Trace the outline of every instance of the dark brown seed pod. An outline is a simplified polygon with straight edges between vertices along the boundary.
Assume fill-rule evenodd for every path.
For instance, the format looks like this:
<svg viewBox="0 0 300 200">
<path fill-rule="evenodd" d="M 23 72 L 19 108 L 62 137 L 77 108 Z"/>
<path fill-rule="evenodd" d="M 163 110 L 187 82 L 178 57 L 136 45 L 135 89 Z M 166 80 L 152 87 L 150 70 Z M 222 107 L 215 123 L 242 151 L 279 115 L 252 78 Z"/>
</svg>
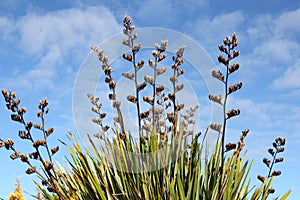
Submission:
<svg viewBox="0 0 300 200">
<path fill-rule="evenodd" d="M 265 180 L 265 177 L 261 175 L 258 175 L 257 177 L 263 184 Z"/>
<path fill-rule="evenodd" d="M 147 85 L 146 82 L 144 82 L 142 83 L 137 85 L 137 90 L 139 91 L 143 90 L 146 86 Z"/>
<path fill-rule="evenodd" d="M 48 171 L 52 169 L 53 167 L 53 163 L 50 161 L 45 161 L 45 166 L 44 166 L 47 171 L 48 169 Z"/>
<path fill-rule="evenodd" d="M 268 194 L 272 194 L 275 193 L 275 189 L 273 188 L 269 188 L 268 190 Z"/>
<path fill-rule="evenodd" d="M 129 54 L 123 54 L 123 58 L 126 60 L 130 61 L 131 63 L 132 59 L 132 56 Z"/>
<path fill-rule="evenodd" d="M 142 120 L 143 119 L 149 116 L 150 112 L 148 111 L 144 112 L 142 112 L 140 116 L 141 116 Z"/>
<path fill-rule="evenodd" d="M 237 148 L 235 147 L 237 146 L 236 143 L 229 143 L 225 145 L 225 147 L 226 151 L 230 151 Z"/>
<path fill-rule="evenodd" d="M 52 156 L 53 155 L 57 152 L 58 152 L 59 148 L 59 146 L 57 146 L 51 149 Z"/>
<path fill-rule="evenodd" d="M 154 101 L 153 97 L 148 96 L 144 96 L 143 99 L 143 100 L 151 105 L 153 105 Z"/>
<path fill-rule="evenodd" d="M 271 161 L 266 158 L 263 158 L 263 163 L 267 165 L 269 168 L 270 166 Z"/>
<path fill-rule="evenodd" d="M 14 152 L 14 153 L 10 155 L 10 157 L 13 161 L 14 160 L 20 156 L 20 153 L 18 152 Z"/>
<path fill-rule="evenodd" d="M 39 156 L 38 152 L 33 152 L 29 154 L 29 156 L 32 160 L 33 159 L 37 160 L 39 157 Z"/>
<path fill-rule="evenodd" d="M 239 63 L 236 63 L 232 65 L 229 67 L 229 72 L 232 73 L 237 70 L 239 69 Z"/>
<path fill-rule="evenodd" d="M 238 108 L 237 110 L 233 109 L 227 112 L 227 119 L 231 118 L 232 117 L 236 116 L 240 114 L 240 110 Z"/>
<path fill-rule="evenodd" d="M 28 156 L 25 154 L 21 154 L 20 157 L 22 162 L 28 162 Z"/>
<path fill-rule="evenodd" d="M 156 93 L 160 93 L 161 92 L 166 88 L 162 85 L 158 86 L 156 88 Z"/>
<path fill-rule="evenodd" d="M 110 127 L 106 125 L 107 126 L 102 126 L 102 129 L 104 132 L 108 131 L 108 130 Z"/>
<path fill-rule="evenodd" d="M 273 171 L 271 176 L 277 176 L 281 175 L 281 171 L 279 170 L 275 170 Z"/>
<path fill-rule="evenodd" d="M 39 139 L 34 142 L 32 144 L 34 148 L 39 148 L 37 147 L 42 146 L 46 144 L 46 140 L 44 139 Z"/>
<path fill-rule="evenodd" d="M 46 136 L 47 136 L 51 135 L 54 131 L 54 128 L 50 127 L 52 128 L 48 128 L 45 132 Z"/>
<path fill-rule="evenodd" d="M 284 158 L 280 157 L 275 159 L 275 163 L 282 162 L 283 162 Z"/>
<path fill-rule="evenodd" d="M 29 168 L 24 172 L 27 174 L 31 174 L 36 172 L 36 167 L 34 166 Z"/>
</svg>

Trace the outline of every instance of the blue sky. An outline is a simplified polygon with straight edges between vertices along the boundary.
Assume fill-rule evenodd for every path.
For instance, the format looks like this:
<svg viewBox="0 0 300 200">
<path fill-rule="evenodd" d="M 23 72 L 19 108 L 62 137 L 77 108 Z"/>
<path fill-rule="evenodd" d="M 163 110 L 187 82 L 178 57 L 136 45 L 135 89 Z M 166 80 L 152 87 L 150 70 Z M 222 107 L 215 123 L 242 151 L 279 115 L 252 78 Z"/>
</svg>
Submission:
<svg viewBox="0 0 300 200">
<path fill-rule="evenodd" d="M 243 88 L 230 99 L 231 106 L 240 108 L 242 112 L 240 116 L 229 123 L 228 140 L 237 140 L 241 129 L 250 128 L 251 132 L 246 139 L 246 145 L 249 159 L 255 158 L 252 173 L 252 184 L 259 184 L 255 177 L 258 173 L 266 174 L 267 170 L 261 159 L 267 155 L 267 150 L 271 145 L 274 138 L 280 135 L 287 139 L 286 150 L 283 155 L 285 160 L 275 168 L 282 170 L 282 175 L 273 181 L 277 194 L 283 194 L 287 189 L 292 189 L 292 193 L 289 199 L 296 199 L 300 194 L 299 182 L 300 178 L 298 152 L 300 144 L 300 78 L 300 28 L 299 24 L 300 16 L 300 2 L 294 0 L 238 1 L 192 0 L 182 1 L 176 0 L 134 1 L 130 2 L 113 0 L 114 1 L 23 1 L 13 0 L 0 2 L 0 88 L 12 88 L 22 99 L 22 105 L 27 106 L 28 110 L 27 118 L 33 121 L 39 99 L 46 96 L 50 103 L 51 110 L 46 123 L 55 127 L 56 131 L 51 140 L 55 144 L 58 138 L 65 138 L 65 134 L 70 130 L 75 131 L 72 110 L 72 96 L 74 81 L 82 63 L 90 53 L 90 44 L 99 44 L 113 35 L 120 33 L 122 29 L 122 19 L 124 15 L 131 15 L 137 27 L 159 27 L 172 29 L 188 35 L 203 46 L 218 67 L 217 59 L 218 51 L 217 46 L 225 36 L 236 32 L 239 39 L 239 49 L 241 53 L 238 59 L 241 67 L 233 77 L 233 81 L 243 81 Z M 0 197 L 6 198 L 14 188 L 13 183 L 18 177 L 23 184 L 23 189 L 31 193 L 35 192 L 32 182 L 33 177 L 28 176 L 23 173 L 26 166 L 18 161 L 10 161 L 8 152 L 1 148 L 0 159 L 2 163 L 0 170 Z M 0 112 L 0 134 L 2 138 L 12 137 L 21 149 L 28 149 L 17 139 L 18 126 L 9 121 L 9 113 L 5 108 L 4 99 L 0 98 L 1 107 Z M 204 113 L 209 110 L 206 106 L 204 98 L 200 98 L 200 104 L 205 106 L 200 109 L 200 115 L 210 116 Z"/>
</svg>

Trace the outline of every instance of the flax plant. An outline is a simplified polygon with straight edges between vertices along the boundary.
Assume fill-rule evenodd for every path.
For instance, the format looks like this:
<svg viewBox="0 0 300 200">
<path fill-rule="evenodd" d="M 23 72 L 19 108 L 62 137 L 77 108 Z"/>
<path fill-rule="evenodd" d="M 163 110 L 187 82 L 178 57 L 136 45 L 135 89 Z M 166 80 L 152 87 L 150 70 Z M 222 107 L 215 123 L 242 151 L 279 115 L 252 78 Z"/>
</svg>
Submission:
<svg viewBox="0 0 300 200">
<path fill-rule="evenodd" d="M 249 129 L 242 130 L 238 141 L 225 144 L 227 120 L 240 114 L 240 109 L 227 110 L 227 97 L 242 87 L 241 82 L 230 85 L 228 77 L 240 67 L 238 63 L 230 63 L 240 54 L 236 49 L 238 42 L 235 32 L 231 37 L 226 37 L 218 49 L 227 56 L 219 56 L 217 60 L 225 66 L 225 73 L 218 71 L 213 71 L 211 76 L 224 83 L 224 95 L 217 95 L 209 94 L 209 99 L 223 107 L 223 124 L 210 124 L 204 134 L 196 130 L 194 117 L 200 105 L 195 105 L 184 110 L 184 104 L 178 101 L 178 92 L 185 88 L 179 81 L 179 77 L 184 74 L 184 49 L 189 47 L 180 46 L 172 57 L 171 66 L 160 67 L 160 62 L 168 59 L 166 53 L 168 41 L 164 40 L 159 44 L 155 44 L 147 63 L 154 73 L 144 76 L 144 82 L 139 82 L 139 70 L 145 65 L 144 60 L 137 61 L 136 55 L 142 48 L 141 44 L 133 43 L 137 37 L 132 20 L 128 15 L 123 18 L 123 32 L 127 37 L 121 42 L 130 48 L 130 53 L 124 53 L 122 57 L 133 65 L 133 72 L 123 72 L 123 76 L 133 81 L 135 85 L 135 94 L 126 96 L 128 101 L 136 105 L 140 140 L 136 142 L 125 128 L 126 124 L 122 115 L 121 102 L 117 100 L 116 88 L 117 84 L 112 76 L 112 68 L 109 63 L 109 59 L 100 48 L 94 46 L 90 47 L 97 55 L 105 75 L 105 82 L 110 90 L 108 97 L 117 111 L 113 125 L 106 124 L 106 113 L 101 111 L 103 106 L 99 97 L 89 93 L 88 97 L 92 106 L 91 110 L 97 116 L 90 119 L 100 127 L 100 131 L 93 134 L 106 145 L 99 147 L 89 135 L 87 135 L 91 145 L 91 149 L 85 149 L 81 146 L 72 132 L 68 135 L 72 144 L 67 147 L 71 158 L 67 158 L 66 166 L 59 163 L 54 170 L 52 155 L 57 152 L 58 148 L 49 149 L 47 138 L 55 129 L 45 129 L 44 117 L 48 112 L 48 101 L 44 99 L 40 101 L 38 116 L 41 120 L 41 124 L 36 124 L 25 122 L 24 115 L 27 109 L 18 107 L 20 102 L 15 93 L 7 90 L 2 91 L 8 108 L 13 112 L 11 116 L 12 120 L 21 123 L 26 130 L 19 132 L 20 137 L 31 141 L 35 150 L 34 154 L 30 155 L 42 163 L 42 172 L 38 171 L 25 154 L 18 153 L 14 147 L 13 139 L 0 140 L 0 146 L 13 151 L 12 158 L 20 158 L 29 165 L 29 172 L 34 173 L 42 180 L 42 184 L 37 184 L 45 199 L 55 200 L 60 199 L 89 200 L 101 199 L 105 200 L 130 199 L 148 200 L 183 199 L 230 200 L 235 199 L 266 200 L 274 190 L 271 186 L 273 177 L 282 174 L 277 170 L 273 170 L 274 164 L 284 160 L 276 155 L 284 151 L 285 139 L 278 137 L 273 144 L 274 149 L 268 150 L 272 157 L 272 161 L 266 158 L 262 159 L 269 169 L 267 176 L 258 175 L 258 179 L 263 183 L 259 186 L 251 185 L 249 175 L 253 161 L 249 162 L 244 151 L 245 141 Z M 205 140 L 209 129 L 219 132 L 219 137 L 211 153 L 202 158 Z M 157 82 L 159 75 L 170 69 L 172 74 L 169 79 L 173 85 L 167 92 L 166 86 Z M 31 133 L 32 126 L 44 133 L 44 138 L 40 140 L 34 140 Z M 152 93 L 148 96 L 141 97 L 140 91 L 150 86 Z M 44 147 L 49 159 L 45 160 L 40 152 Z M 148 110 L 141 112 L 141 104 L 151 105 Z M 291 191 L 287 191 L 280 199 L 285 200 Z M 113 132 L 116 137 L 106 137 L 109 131 Z M 191 136 L 190 140 L 186 139 Z"/>
</svg>

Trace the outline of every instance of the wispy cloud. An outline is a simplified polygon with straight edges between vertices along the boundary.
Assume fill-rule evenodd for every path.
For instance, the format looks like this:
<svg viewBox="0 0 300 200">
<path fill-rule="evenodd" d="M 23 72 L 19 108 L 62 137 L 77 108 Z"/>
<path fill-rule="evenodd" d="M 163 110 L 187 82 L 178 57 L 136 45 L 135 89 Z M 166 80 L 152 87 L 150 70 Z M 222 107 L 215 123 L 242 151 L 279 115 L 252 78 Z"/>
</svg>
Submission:
<svg viewBox="0 0 300 200">
<path fill-rule="evenodd" d="M 272 86 L 276 89 L 282 90 L 286 90 L 299 89 L 300 85 L 300 78 L 299 80 L 300 74 L 300 59 L 297 59 L 292 66 L 288 67 L 284 73 L 276 79 L 273 81 Z"/>
<path fill-rule="evenodd" d="M 5 18 L 1 18 L 0 23 L 0 30 L 3 34 L 2 38 L 2 42 L 8 45 L 12 45 L 22 54 L 28 58 L 35 60 L 34 66 L 25 66 L 26 70 L 20 71 L 12 77 L 7 78 L 6 83 L 9 87 L 20 87 L 25 86 L 37 89 L 45 87 L 54 88 L 62 83 L 65 79 L 61 76 L 67 73 L 68 68 L 62 66 L 68 61 L 72 61 L 76 60 L 77 66 L 72 67 L 77 68 L 88 51 L 90 43 L 98 43 L 113 34 L 119 33 L 120 29 L 119 25 L 110 11 L 103 7 L 89 7 L 85 9 L 69 9 L 44 13 L 29 13 L 25 16 L 15 19 Z"/>
</svg>

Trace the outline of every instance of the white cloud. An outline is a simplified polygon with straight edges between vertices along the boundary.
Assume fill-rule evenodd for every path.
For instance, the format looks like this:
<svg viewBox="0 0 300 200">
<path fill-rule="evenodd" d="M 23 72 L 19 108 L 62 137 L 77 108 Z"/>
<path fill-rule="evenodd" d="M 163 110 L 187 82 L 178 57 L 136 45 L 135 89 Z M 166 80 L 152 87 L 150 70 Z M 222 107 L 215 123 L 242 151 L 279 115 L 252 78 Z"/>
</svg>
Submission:
<svg viewBox="0 0 300 200">
<path fill-rule="evenodd" d="M 300 59 L 296 60 L 298 61 L 295 61 L 294 65 L 288 68 L 287 69 L 281 76 L 273 81 L 272 86 L 276 89 L 299 89 L 300 85 L 300 78 L 299 80 L 300 74 Z"/>
<path fill-rule="evenodd" d="M 207 46 L 211 46 L 216 47 L 220 40 L 221 41 L 227 35 L 237 31 L 238 27 L 243 23 L 245 19 L 244 15 L 242 11 L 235 11 L 233 12 L 227 13 L 215 16 L 216 17 L 210 18 L 205 18 L 201 17 L 186 23 L 186 27 L 190 30 L 193 30 L 192 35 L 196 38 L 202 43 L 202 42 Z"/>
<path fill-rule="evenodd" d="M 61 75 L 65 74 L 71 69 L 61 66 L 69 60 L 76 61 L 77 65 L 72 67 L 79 67 L 89 49 L 89 46 L 93 43 L 99 43 L 108 37 L 121 31 L 122 30 L 112 14 L 104 7 L 89 7 L 85 9 L 69 9 L 43 13 L 38 13 L 32 12 L 18 19 L 0 18 L 0 31 L 2 35 L 2 43 L 12 45 L 19 52 L 29 59 L 34 60 L 34 66 L 25 66 L 11 77 L 6 78 L 5 82 L 8 87 L 14 88 L 18 87 L 30 89 L 45 89 L 45 87 L 54 89 L 60 85 L 70 85 Z M 28 63 L 25 60 L 25 65 Z"/>
</svg>

